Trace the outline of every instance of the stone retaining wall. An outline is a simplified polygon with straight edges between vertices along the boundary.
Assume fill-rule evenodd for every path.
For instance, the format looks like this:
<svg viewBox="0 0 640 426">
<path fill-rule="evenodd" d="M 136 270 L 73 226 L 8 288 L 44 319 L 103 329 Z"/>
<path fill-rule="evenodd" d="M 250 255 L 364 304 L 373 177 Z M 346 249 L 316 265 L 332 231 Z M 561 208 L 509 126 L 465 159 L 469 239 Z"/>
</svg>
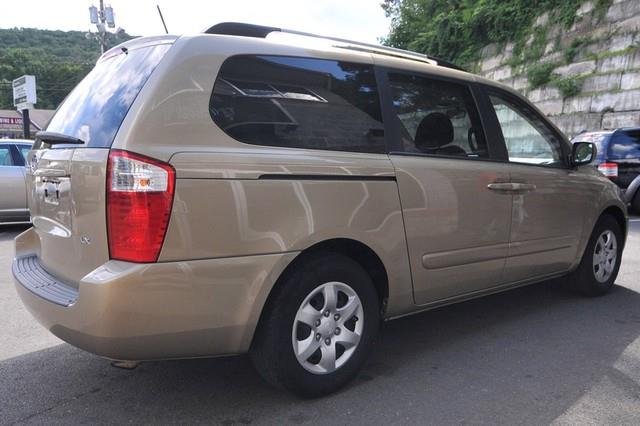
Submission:
<svg viewBox="0 0 640 426">
<path fill-rule="evenodd" d="M 540 57 L 523 63 L 514 58 L 514 42 L 503 46 L 489 45 L 484 48 L 478 67 L 481 75 L 508 85 L 523 93 L 570 137 L 583 131 L 640 125 L 640 0 L 613 0 L 606 10 L 596 10 L 597 0 L 591 0 L 583 3 L 578 11 L 574 25 L 570 28 L 563 28 L 557 24 L 550 24 L 549 12 L 538 17 L 524 48 L 531 49 L 536 42 L 545 41 Z M 529 76 L 532 67 L 540 67 L 540 64 L 549 64 L 551 81 L 539 87 L 533 88 Z M 563 82 L 575 83 L 578 91 L 566 98 L 558 86 Z"/>
</svg>

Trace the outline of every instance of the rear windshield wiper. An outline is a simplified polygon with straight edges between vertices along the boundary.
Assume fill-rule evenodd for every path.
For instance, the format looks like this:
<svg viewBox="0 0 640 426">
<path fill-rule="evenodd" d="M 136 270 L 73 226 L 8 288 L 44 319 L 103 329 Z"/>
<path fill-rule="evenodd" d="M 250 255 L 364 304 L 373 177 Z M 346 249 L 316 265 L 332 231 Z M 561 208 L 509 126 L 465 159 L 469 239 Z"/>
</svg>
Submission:
<svg viewBox="0 0 640 426">
<path fill-rule="evenodd" d="M 40 131 L 35 134 L 36 138 L 45 143 L 50 144 L 74 144 L 81 145 L 85 143 L 84 141 L 78 138 L 73 137 L 58 133 L 54 132 Z"/>
</svg>

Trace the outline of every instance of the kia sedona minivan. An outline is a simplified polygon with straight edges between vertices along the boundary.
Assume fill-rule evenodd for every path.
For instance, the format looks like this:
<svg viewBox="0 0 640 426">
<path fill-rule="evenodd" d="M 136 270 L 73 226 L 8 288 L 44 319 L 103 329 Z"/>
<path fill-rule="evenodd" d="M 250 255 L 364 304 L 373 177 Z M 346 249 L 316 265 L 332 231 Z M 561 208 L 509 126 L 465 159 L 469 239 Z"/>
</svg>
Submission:
<svg viewBox="0 0 640 426">
<path fill-rule="evenodd" d="M 258 372 L 270 382 L 303 396 L 319 396 L 336 390 L 355 376 L 370 352 L 381 321 L 561 276 L 576 290 L 590 296 L 605 294 L 616 280 L 627 231 L 627 209 L 615 184 L 587 164 L 597 156 L 593 143 L 571 144 L 534 106 L 512 90 L 417 53 L 253 25 L 225 23 L 193 36 L 146 37 L 129 41 L 103 54 L 94 68 L 61 105 L 28 154 L 27 191 L 33 227 L 17 237 L 13 273 L 19 295 L 34 317 L 55 335 L 77 347 L 114 360 L 131 361 L 219 356 L 249 353 Z"/>
</svg>

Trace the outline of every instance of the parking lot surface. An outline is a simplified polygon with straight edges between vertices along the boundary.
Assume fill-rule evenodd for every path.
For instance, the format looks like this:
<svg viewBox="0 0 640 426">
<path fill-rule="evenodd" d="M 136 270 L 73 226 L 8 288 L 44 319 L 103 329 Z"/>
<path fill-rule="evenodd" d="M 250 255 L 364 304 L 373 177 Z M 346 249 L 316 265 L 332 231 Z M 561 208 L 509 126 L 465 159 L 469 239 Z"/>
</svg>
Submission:
<svg viewBox="0 0 640 426">
<path fill-rule="evenodd" d="M 74 348 L 54 337 L 36 323 L 21 305 L 11 282 L 10 263 L 13 256 L 13 238 L 26 227 L 0 227 L 0 424 L 156 423 L 268 424 L 478 424 L 640 424 L 640 219 L 633 219 L 617 285 L 608 296 L 593 299 L 574 296 L 560 289 L 555 280 L 385 323 L 366 368 L 349 387 L 331 396 L 314 400 L 302 400 L 264 384 L 246 357 L 145 363 L 133 371 L 114 369 L 108 361 Z"/>
</svg>

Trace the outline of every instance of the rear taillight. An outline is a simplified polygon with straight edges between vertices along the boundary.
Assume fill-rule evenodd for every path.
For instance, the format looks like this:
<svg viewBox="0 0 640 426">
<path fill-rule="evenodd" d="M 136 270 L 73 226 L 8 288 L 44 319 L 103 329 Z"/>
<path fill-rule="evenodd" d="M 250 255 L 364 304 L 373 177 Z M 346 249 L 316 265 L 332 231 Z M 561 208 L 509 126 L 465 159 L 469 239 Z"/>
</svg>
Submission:
<svg viewBox="0 0 640 426">
<path fill-rule="evenodd" d="M 598 170 L 605 176 L 611 178 L 617 178 L 618 176 L 618 165 L 615 163 L 602 163 L 598 165 Z"/>
<path fill-rule="evenodd" d="M 110 258 L 134 262 L 153 262 L 157 261 L 164 239 L 168 225 L 173 201 L 175 182 L 175 172 L 172 166 L 166 163 L 137 154 L 120 150 L 110 150 L 107 173 L 107 221 Z"/>
</svg>

